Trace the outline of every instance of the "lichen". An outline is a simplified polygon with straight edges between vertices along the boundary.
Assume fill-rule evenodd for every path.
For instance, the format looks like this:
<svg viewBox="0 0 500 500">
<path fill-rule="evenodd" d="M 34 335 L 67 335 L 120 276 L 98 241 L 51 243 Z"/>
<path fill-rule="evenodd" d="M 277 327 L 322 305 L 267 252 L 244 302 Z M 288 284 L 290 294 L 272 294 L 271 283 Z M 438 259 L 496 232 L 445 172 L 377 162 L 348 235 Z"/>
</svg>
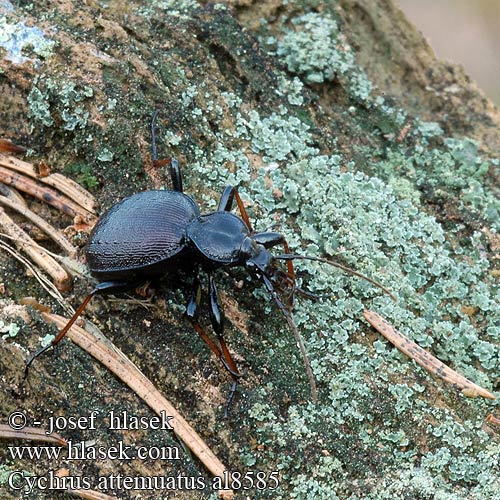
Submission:
<svg viewBox="0 0 500 500">
<path fill-rule="evenodd" d="M 98 160 L 104 162 L 110 162 L 113 160 L 114 156 L 113 152 L 111 151 L 107 148 L 104 148 L 98 153 L 97 158 Z"/>
<path fill-rule="evenodd" d="M 287 114 L 286 109 L 282 109 L 280 114 L 274 113 L 262 119 L 256 111 L 251 111 L 244 123 L 238 122 L 239 126 L 246 126 L 251 137 L 251 147 L 254 152 L 259 153 L 263 153 L 263 160 L 267 163 L 284 160 L 288 158 L 296 157 L 303 154 L 313 154 L 319 151 L 315 148 L 308 145 L 313 142 L 311 137 L 308 142 L 304 142 L 304 137 L 308 137 L 309 126 L 296 117 Z"/>
<path fill-rule="evenodd" d="M 199 4 L 194 0 L 156 0 L 147 2 L 147 5 L 139 7 L 137 10 L 140 15 L 146 17 L 146 18 L 152 15 L 157 15 L 158 11 L 165 15 L 177 18 L 189 18 L 195 10 L 199 8 Z"/>
<path fill-rule="evenodd" d="M 225 147 L 235 136 L 247 140 L 252 153 L 260 155 L 264 162 L 256 178 L 245 177 L 244 197 L 251 213 L 259 212 L 257 229 L 265 229 L 280 219 L 281 229 L 293 251 L 315 255 L 340 256 L 344 262 L 389 286 L 400 297 L 397 304 L 363 281 L 338 273 L 319 263 L 299 262 L 301 285 L 322 296 L 313 304 L 298 299 L 294 313 L 295 321 L 306 338 L 315 377 L 319 384 L 323 402 L 316 404 L 292 404 L 283 420 L 268 402 L 270 389 L 262 388 L 248 415 L 263 447 L 272 445 L 272 451 L 258 456 L 245 448 L 242 456 L 245 461 L 274 460 L 284 476 L 285 489 L 273 498 L 335 498 L 357 498 L 358 487 L 347 487 L 353 478 L 332 486 L 330 474 L 318 474 L 319 460 L 308 461 L 306 457 L 320 455 L 325 448 L 336 467 L 344 468 L 344 477 L 350 478 L 348 457 L 358 464 L 365 455 L 384 462 L 385 481 L 373 485 L 369 475 L 356 470 L 356 485 L 370 486 L 365 498 L 404 498 L 393 488 L 388 491 L 391 464 L 404 464 L 406 479 L 398 479 L 398 488 L 404 483 L 414 494 L 436 488 L 443 499 L 475 489 L 477 497 L 496 476 L 493 460 L 498 447 L 488 447 L 488 440 L 475 420 L 459 425 L 454 415 L 434 407 L 427 398 L 425 386 L 409 382 L 417 368 L 379 339 L 373 348 L 365 342 L 359 318 L 364 307 L 376 309 L 404 332 L 470 378 L 490 388 L 491 381 L 500 376 L 500 359 L 496 329 L 500 321 L 500 294 L 487 273 L 488 264 L 479 250 L 484 235 L 476 232 L 466 250 L 449 244 L 441 223 L 421 210 L 418 196 L 407 197 L 378 178 L 364 174 L 340 154 L 318 155 L 309 127 L 294 115 L 274 113 L 263 117 L 254 110 L 237 116 L 238 127 L 225 133 L 214 152 L 198 152 L 205 159 L 194 164 L 197 173 L 219 187 L 236 179 L 223 165 L 241 154 Z M 462 147 L 446 141 L 442 154 L 450 160 L 440 168 L 453 168 L 459 160 L 464 175 L 484 176 L 483 161 L 478 160 L 470 146 L 465 160 Z M 429 431 L 442 458 L 451 453 L 455 459 L 450 462 L 421 450 L 419 443 Z M 294 357 L 292 344 L 280 336 L 266 356 L 270 357 L 279 349 Z M 429 138 L 438 132 L 437 126 L 424 125 L 421 132 Z M 291 391 L 287 380 L 279 381 L 272 391 Z M 462 304 L 472 305 L 476 311 L 473 319 L 462 311 Z M 441 421 L 430 430 L 412 422 Z M 287 214 L 295 214 L 296 227 L 286 225 Z M 394 416 L 381 422 L 381 407 Z M 396 417 L 410 412 L 412 417 L 406 424 Z M 421 186 L 411 184 L 411 191 L 420 192 Z M 476 481 L 481 469 L 485 482 Z M 402 169 L 412 167 L 401 158 Z M 409 466 L 408 457 L 421 467 Z M 455 177 L 452 182 L 460 189 L 462 185 Z M 479 403 L 463 402 L 472 409 Z M 294 449 L 293 465 L 287 458 Z M 271 304 L 265 310 L 271 315 Z"/>
<path fill-rule="evenodd" d="M 23 21 L 15 22 L 11 21 L 5 16 L 0 16 L 0 47 L 6 50 L 4 58 L 15 64 L 22 64 L 31 59 L 26 55 L 30 49 L 32 53 L 44 59 L 46 59 L 52 55 L 56 42 L 46 37 L 43 31 L 36 27 L 27 26 Z"/>
<path fill-rule="evenodd" d="M 7 323 L 2 320 L 0 320 L 0 333 L 3 333 L 10 337 L 15 337 L 19 332 L 21 328 L 15 323 L 11 322 Z"/>
<path fill-rule="evenodd" d="M 362 101 L 366 101 L 374 88 L 366 75 L 357 65 L 354 52 L 341 32 L 337 21 L 327 14 L 308 13 L 291 19 L 292 28 L 285 28 L 282 35 L 277 38 L 267 38 L 266 41 L 269 46 L 276 46 L 275 52 L 285 63 L 289 71 L 302 76 L 306 83 L 312 84 L 339 79 L 345 80 L 347 88 L 352 97 Z"/>
<path fill-rule="evenodd" d="M 86 127 L 89 119 L 89 113 L 84 106 L 84 102 L 93 96 L 93 88 L 67 79 L 56 80 L 42 75 L 35 77 L 31 90 L 28 96 L 29 112 L 35 123 L 46 127 L 50 127 L 55 123 L 55 119 L 62 121 L 64 130 L 72 131 L 78 128 L 82 129 Z"/>
<path fill-rule="evenodd" d="M 302 95 L 303 83 L 299 78 L 295 77 L 292 80 L 283 76 L 279 79 L 278 95 L 285 95 L 290 105 L 299 106 L 304 105 L 304 100 Z"/>
<path fill-rule="evenodd" d="M 452 199 L 458 201 L 458 209 L 473 219 L 482 218 L 496 231 L 500 230 L 500 189 L 484 182 L 491 168 L 496 168 L 494 160 L 484 159 L 478 152 L 478 144 L 467 137 L 461 139 L 448 137 L 443 138 L 444 148 L 435 148 L 430 143 L 433 137 L 439 134 L 440 128 L 431 127 L 424 122 L 412 132 L 418 141 L 410 150 L 404 145 L 394 146 L 386 151 L 383 159 L 376 164 L 374 171 L 396 188 L 398 195 L 409 198 L 418 203 L 430 202 L 445 204 Z M 415 192 L 420 193 L 417 200 Z"/>
</svg>

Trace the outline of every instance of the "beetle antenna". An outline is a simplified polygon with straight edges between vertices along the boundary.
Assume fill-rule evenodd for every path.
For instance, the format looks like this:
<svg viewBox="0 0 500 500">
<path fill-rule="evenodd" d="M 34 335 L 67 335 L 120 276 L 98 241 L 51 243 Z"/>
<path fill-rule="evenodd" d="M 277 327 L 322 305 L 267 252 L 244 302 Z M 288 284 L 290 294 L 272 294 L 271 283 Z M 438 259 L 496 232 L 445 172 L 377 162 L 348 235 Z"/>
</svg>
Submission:
<svg viewBox="0 0 500 500">
<path fill-rule="evenodd" d="M 326 295 L 323 294 L 319 295 L 304 289 L 300 287 L 296 284 L 295 276 L 293 277 L 288 274 L 288 273 L 281 270 L 277 270 L 273 276 L 267 276 L 273 278 L 273 284 L 280 286 L 280 284 L 275 281 L 276 276 L 279 276 L 282 280 L 288 284 L 293 287 L 293 294 L 299 294 L 307 298 L 316 300 Z"/>
<path fill-rule="evenodd" d="M 311 391 L 311 397 L 313 401 L 317 401 L 318 397 L 317 389 L 314 377 L 307 354 L 303 341 L 290 313 L 290 312 L 283 304 L 279 298 L 274 288 L 272 283 L 266 275 L 262 274 L 261 276 L 264 283 L 287 322 L 294 334 L 297 343 L 301 351 L 307 375 L 308 375 Z"/>
<path fill-rule="evenodd" d="M 385 287 L 380 283 L 353 269 L 349 267 L 342 264 L 319 257 L 299 255 L 300 254 L 281 254 L 274 256 L 275 259 L 286 260 L 293 260 L 297 259 L 302 260 L 308 260 L 320 262 L 328 264 L 332 266 L 340 269 L 350 274 L 358 277 L 372 284 L 377 287 L 383 291 L 388 295 L 397 303 L 397 300 L 393 293 Z"/>
</svg>

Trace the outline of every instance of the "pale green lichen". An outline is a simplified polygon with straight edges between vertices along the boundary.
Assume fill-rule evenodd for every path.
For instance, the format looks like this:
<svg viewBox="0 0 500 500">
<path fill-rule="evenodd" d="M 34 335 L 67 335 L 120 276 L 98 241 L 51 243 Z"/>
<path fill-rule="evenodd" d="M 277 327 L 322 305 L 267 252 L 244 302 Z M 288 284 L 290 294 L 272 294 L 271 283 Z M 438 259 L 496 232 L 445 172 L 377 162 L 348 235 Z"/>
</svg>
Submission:
<svg viewBox="0 0 500 500">
<path fill-rule="evenodd" d="M 0 16 L 0 47 L 6 50 L 4 58 L 15 64 L 21 64 L 32 59 L 27 56 L 30 52 L 45 59 L 52 55 L 56 42 L 46 37 L 43 31 L 36 27 L 29 27 L 23 22 L 12 22 L 5 16 Z"/>
<path fill-rule="evenodd" d="M 104 162 L 110 162 L 113 160 L 114 156 L 113 152 L 111 151 L 107 148 L 104 148 L 98 153 L 97 158 L 98 160 Z"/>
<path fill-rule="evenodd" d="M 11 474 L 14 471 L 7 466 L 8 465 L 0 464 L 0 486 L 7 485 L 8 485 L 8 481 Z"/>
<path fill-rule="evenodd" d="M 309 474 L 298 474 L 290 478 L 290 483 L 292 490 L 289 498 L 294 499 L 298 499 L 309 498 L 313 499 L 337 500 L 341 498 L 337 495 L 337 491 L 339 482 L 338 479 L 342 477 L 344 472 L 342 463 L 338 460 L 329 456 L 324 456 L 318 458 L 312 470 Z"/>
<path fill-rule="evenodd" d="M 299 78 L 295 77 L 291 79 L 281 76 L 279 79 L 279 85 L 277 90 L 277 94 L 281 96 L 284 95 L 287 99 L 290 104 L 296 106 L 300 106 L 304 104 L 304 99 L 302 95 L 303 83 Z"/>
<path fill-rule="evenodd" d="M 398 195 L 408 198 L 415 202 L 422 202 L 422 191 L 429 201 L 445 203 L 450 199 L 457 200 L 459 209 L 472 214 L 474 218 L 483 217 L 496 231 L 500 230 L 500 188 L 493 186 L 488 186 L 483 181 L 494 164 L 491 160 L 483 159 L 478 152 L 478 145 L 470 139 L 444 138 L 444 148 L 438 149 L 429 147 L 429 140 L 439 132 L 439 128 L 431 127 L 424 123 L 413 132 L 421 141 L 409 151 L 403 146 L 394 146 L 386 151 L 384 160 L 377 163 L 374 170 L 396 188 Z"/>
<path fill-rule="evenodd" d="M 200 5 L 194 0 L 154 0 L 147 2 L 147 5 L 138 8 L 137 13 L 142 16 L 148 18 L 154 15 L 158 15 L 158 11 L 164 15 L 180 19 L 189 18 L 192 12 L 200 8 Z"/>
<path fill-rule="evenodd" d="M 304 138 L 308 136 L 309 127 L 295 116 L 291 116 L 283 109 L 281 114 L 272 113 L 269 117 L 261 118 L 256 111 L 250 111 L 246 120 L 244 120 L 244 126 L 246 127 L 251 138 L 251 146 L 254 152 L 262 152 L 264 161 L 268 163 L 276 161 L 280 161 L 290 158 L 296 157 L 300 154 L 314 154 L 318 152 L 317 148 L 311 147 L 312 139 L 306 142 Z M 242 126 L 241 119 L 238 125 Z"/>
<path fill-rule="evenodd" d="M 6 334 L 6 335 L 10 337 L 14 337 L 18 334 L 21 329 L 17 324 L 12 322 L 8 323 L 7 323 L 2 320 L 0 320 L 0 333 Z"/>
<path fill-rule="evenodd" d="M 197 85 L 190 85 L 186 87 L 186 88 L 181 94 L 181 102 L 182 106 L 187 107 L 191 106 L 195 97 L 198 95 L 198 90 L 196 86 Z"/>
<path fill-rule="evenodd" d="M 394 408 L 397 414 L 401 414 L 410 409 L 413 404 L 415 390 L 421 389 L 419 390 L 423 393 L 424 388 L 420 386 L 409 387 L 408 385 L 404 384 L 395 384 L 390 386 L 389 387 L 389 391 L 392 395 L 396 397 L 397 401 Z"/>
<path fill-rule="evenodd" d="M 478 499 L 487 494 L 497 475 L 494 462 L 499 446 L 491 446 L 478 421 L 457 422 L 457 416 L 431 405 L 424 384 L 408 383 L 416 369 L 430 386 L 436 384 L 381 339 L 372 348 L 364 342 L 359 318 L 365 307 L 373 308 L 389 319 L 395 326 L 475 381 L 491 389 L 491 380 L 500 376 L 498 329 L 500 322 L 500 293 L 487 275 L 488 264 L 480 251 L 483 235 L 476 233 L 466 249 L 449 244 L 441 224 L 380 179 L 359 172 L 339 154 L 318 155 L 309 127 L 291 114 L 273 113 L 264 117 L 253 111 L 237 116 L 235 130 L 225 132 L 212 154 L 200 150 L 193 169 L 219 188 L 239 178 L 246 181 L 244 197 L 251 213 L 258 213 L 257 229 L 264 229 L 281 219 L 281 228 L 292 249 L 304 253 L 333 256 L 339 252 L 345 262 L 389 286 L 400 298 L 398 305 L 365 282 L 343 275 L 319 263 L 297 262 L 306 289 L 328 295 L 312 304 L 298 299 L 293 316 L 307 343 L 322 402 L 317 404 L 292 404 L 282 419 L 270 403 L 267 386 L 256 392 L 248 415 L 260 442 L 270 451 L 264 456 L 282 471 L 284 489 L 274 493 L 272 498 L 377 498 L 405 499 L 403 491 L 416 495 L 428 490 L 447 500 L 469 494 Z M 443 154 L 448 156 L 448 168 L 460 162 L 460 176 L 484 176 L 483 162 L 478 160 L 474 149 L 460 147 L 447 141 Z M 252 152 L 260 154 L 264 162 L 257 177 L 249 178 L 247 157 L 222 145 L 231 141 L 231 136 L 247 140 Z M 383 477 L 356 471 L 353 480 L 346 457 L 357 463 L 375 450 L 383 464 Z M 270 360 L 279 352 L 295 358 L 294 366 L 301 366 L 289 336 L 280 335 L 262 356 Z M 344 471 L 338 484 L 331 482 L 331 474 L 318 475 L 323 448 L 336 466 Z M 424 124 L 421 132 L 426 142 L 439 133 L 439 126 Z M 297 390 L 275 376 L 272 392 Z M 427 435 L 433 439 L 432 452 L 423 452 L 417 440 Z M 223 168 L 228 160 L 239 158 L 241 169 L 232 174 Z M 386 109 L 392 123 L 404 124 L 404 114 Z M 241 452 L 246 463 L 262 461 L 248 448 Z M 473 320 L 461 310 L 463 303 L 478 308 Z M 285 214 L 296 214 L 296 230 L 286 225 Z M 255 293 L 262 305 L 267 294 L 259 288 Z M 263 307 L 269 315 L 275 312 L 272 304 Z M 406 422 L 396 417 L 407 413 L 412 415 Z M 441 423 L 428 428 L 423 423 L 431 421 Z M 420 192 L 409 178 L 408 188 Z M 469 408 L 483 403 L 465 401 Z M 460 180 L 452 179 L 460 190 Z M 289 450 L 295 451 L 291 462 Z M 454 461 L 445 460 L 449 453 Z M 479 472 L 484 481 L 477 481 Z"/>
<path fill-rule="evenodd" d="M 51 334 L 48 334 L 40 338 L 40 343 L 41 347 L 46 347 L 52 343 L 55 338 L 55 336 Z"/>
<path fill-rule="evenodd" d="M 89 113 L 84 106 L 83 102 L 93 96 L 93 90 L 90 86 L 82 85 L 70 80 L 56 80 L 48 77 L 38 76 L 34 79 L 32 88 L 28 96 L 29 111 L 31 116 L 35 122 L 46 127 L 51 127 L 55 122 L 56 117 L 62 120 L 64 129 L 70 131 L 74 130 L 78 128 L 82 129 L 86 127 L 89 119 Z"/>
<path fill-rule="evenodd" d="M 51 115 L 49 102 L 44 96 L 42 92 L 37 88 L 33 87 L 28 97 L 28 101 L 30 108 L 30 115 L 37 121 L 41 124 L 47 127 L 51 126 L 54 122 Z"/>
<path fill-rule="evenodd" d="M 289 70 L 294 73 L 303 74 L 309 83 L 320 83 L 333 79 L 336 75 L 345 73 L 353 67 L 355 60 L 351 50 L 345 50 L 347 44 L 345 38 L 340 32 L 336 21 L 315 13 L 310 13 L 291 19 L 294 29 L 285 31 L 284 35 L 277 43 L 277 55 L 283 58 Z"/>
<path fill-rule="evenodd" d="M 267 42 L 271 46 L 276 45 L 276 55 L 283 59 L 289 71 L 302 76 L 307 83 L 320 83 L 340 79 L 347 81 L 347 88 L 351 96 L 362 101 L 366 101 L 372 92 L 373 87 L 366 75 L 357 65 L 354 52 L 341 32 L 337 21 L 330 16 L 316 13 L 308 13 L 291 19 L 292 29 L 285 28 L 282 35 L 276 39 L 268 37 Z"/>
</svg>

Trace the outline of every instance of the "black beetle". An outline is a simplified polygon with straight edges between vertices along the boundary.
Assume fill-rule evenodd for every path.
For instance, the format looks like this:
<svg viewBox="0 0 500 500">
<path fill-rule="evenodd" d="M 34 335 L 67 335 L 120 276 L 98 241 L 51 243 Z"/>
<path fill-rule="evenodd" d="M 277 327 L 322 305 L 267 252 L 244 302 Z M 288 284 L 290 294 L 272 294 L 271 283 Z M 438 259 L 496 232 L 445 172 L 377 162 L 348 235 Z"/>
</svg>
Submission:
<svg viewBox="0 0 500 500">
<path fill-rule="evenodd" d="M 201 337 L 219 358 L 234 380 L 226 408 L 232 399 L 240 374 L 224 340 L 224 317 L 213 275 L 217 269 L 244 266 L 253 277 L 264 283 L 292 329 L 302 352 L 313 396 L 316 400 L 316 388 L 304 346 L 290 314 L 295 292 L 311 295 L 295 285 L 293 259 L 305 259 L 321 261 L 342 269 L 364 279 L 388 292 L 382 285 L 343 265 L 320 258 L 291 254 L 285 239 L 280 233 L 268 231 L 254 232 L 236 187 L 228 186 L 223 192 L 216 211 L 202 215 L 192 198 L 183 193 L 181 173 L 176 159 L 158 161 L 155 137 L 155 112 L 151 126 L 154 164 L 169 166 L 173 190 L 157 190 L 140 192 L 117 203 L 102 216 L 91 233 L 85 251 L 88 266 L 91 273 L 99 282 L 51 344 L 42 348 L 31 356 L 27 363 L 27 370 L 34 359 L 61 340 L 94 295 L 122 292 L 136 288 L 146 281 L 160 277 L 172 271 L 180 269 L 193 276 L 193 289 L 188 301 L 185 314 Z M 197 320 L 201 297 L 201 286 L 197 275 L 200 269 L 208 274 L 210 320 L 218 340 L 218 344 L 209 337 Z M 273 256 L 268 250 L 282 244 L 286 253 Z M 230 212 L 235 200 L 241 213 L 241 218 Z M 287 262 L 287 272 L 278 267 L 279 259 Z M 286 290 L 288 294 L 278 294 Z"/>
</svg>

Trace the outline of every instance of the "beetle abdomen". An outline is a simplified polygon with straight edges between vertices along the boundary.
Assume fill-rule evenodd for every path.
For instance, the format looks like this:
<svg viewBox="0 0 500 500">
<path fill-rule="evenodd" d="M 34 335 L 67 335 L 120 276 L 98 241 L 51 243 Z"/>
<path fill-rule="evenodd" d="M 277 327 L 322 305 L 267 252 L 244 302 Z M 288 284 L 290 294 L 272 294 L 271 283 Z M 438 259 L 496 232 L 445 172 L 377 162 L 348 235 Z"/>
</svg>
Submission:
<svg viewBox="0 0 500 500">
<path fill-rule="evenodd" d="M 140 271 L 174 256 L 185 248 L 185 232 L 187 223 L 199 215 L 199 211 L 193 200 L 186 195 L 176 191 L 158 190 L 138 193 L 116 204 L 101 217 L 91 233 L 86 250 L 87 262 L 91 272 L 96 275 L 114 273 L 130 270 Z"/>
</svg>

